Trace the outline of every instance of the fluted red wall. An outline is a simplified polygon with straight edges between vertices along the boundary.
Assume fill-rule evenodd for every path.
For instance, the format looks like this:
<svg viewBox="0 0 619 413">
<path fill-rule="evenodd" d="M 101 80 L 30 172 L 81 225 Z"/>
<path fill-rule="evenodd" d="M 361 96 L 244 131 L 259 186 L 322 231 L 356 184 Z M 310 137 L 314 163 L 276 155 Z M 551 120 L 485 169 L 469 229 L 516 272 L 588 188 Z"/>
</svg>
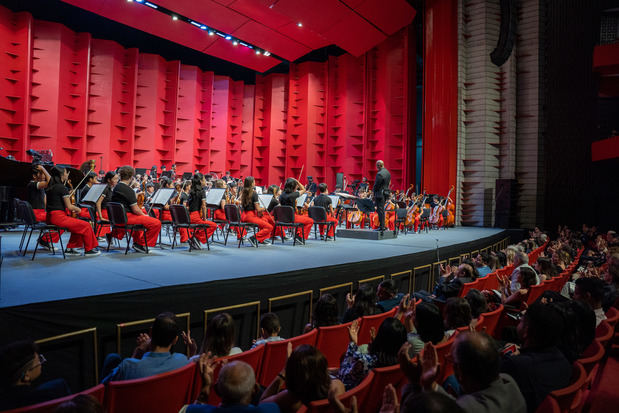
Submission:
<svg viewBox="0 0 619 413">
<path fill-rule="evenodd" d="M 99 168 L 110 169 L 126 164 L 147 168 L 175 163 L 181 172 L 199 170 L 221 174 L 228 169 L 235 176 L 254 175 L 259 184 L 281 184 L 288 176 L 301 177 L 302 181 L 309 175 L 333 188 L 337 172 L 343 172 L 350 181 L 366 176 L 373 179 L 376 160 L 383 159 L 392 173 L 394 188 L 405 187 L 414 177 L 414 159 L 408 159 L 414 144 L 414 118 L 414 85 L 409 85 L 412 31 L 405 28 L 358 59 L 347 54 L 324 61 L 291 64 L 289 74 L 256 75 L 255 86 L 175 61 L 167 61 L 160 56 L 126 48 L 113 41 L 94 39 L 87 33 L 76 33 L 60 24 L 36 20 L 26 13 L 14 13 L 0 7 L 0 69 L 2 76 L 0 95 L 0 146 L 4 147 L 2 154 L 29 161 L 25 149 L 53 150 L 55 162 L 77 166 L 87 159 L 95 159 Z"/>
</svg>

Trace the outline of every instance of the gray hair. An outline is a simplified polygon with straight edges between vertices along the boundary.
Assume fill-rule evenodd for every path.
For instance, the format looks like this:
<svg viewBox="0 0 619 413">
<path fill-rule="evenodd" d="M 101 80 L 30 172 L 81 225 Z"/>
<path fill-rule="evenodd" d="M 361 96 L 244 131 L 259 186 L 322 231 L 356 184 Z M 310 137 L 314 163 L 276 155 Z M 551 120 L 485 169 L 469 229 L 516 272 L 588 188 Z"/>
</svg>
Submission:
<svg viewBox="0 0 619 413">
<path fill-rule="evenodd" d="M 229 404 L 239 404 L 245 400 L 250 399 L 255 385 L 255 376 L 252 367 L 247 363 L 240 361 L 233 361 L 223 366 L 219 374 L 217 382 L 217 390 L 224 403 Z"/>
<path fill-rule="evenodd" d="M 514 258 L 517 258 L 520 265 L 524 264 L 528 264 L 529 260 L 528 261 L 528 256 L 525 252 L 519 251 L 515 254 Z"/>
<path fill-rule="evenodd" d="M 376 162 L 376 166 L 378 167 L 382 167 L 380 168 L 384 167 L 384 162 L 381 160 L 377 160 Z"/>
</svg>

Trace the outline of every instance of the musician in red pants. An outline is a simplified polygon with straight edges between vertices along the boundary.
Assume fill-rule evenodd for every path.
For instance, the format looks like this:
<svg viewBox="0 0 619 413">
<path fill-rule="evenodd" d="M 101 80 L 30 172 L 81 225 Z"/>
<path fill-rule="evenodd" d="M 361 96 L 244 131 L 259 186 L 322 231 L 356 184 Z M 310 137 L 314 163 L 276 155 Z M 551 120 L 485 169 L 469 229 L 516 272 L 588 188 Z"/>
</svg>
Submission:
<svg viewBox="0 0 619 413">
<path fill-rule="evenodd" d="M 47 217 L 46 208 L 46 197 L 45 190 L 48 186 L 49 181 L 51 177 L 45 168 L 41 165 L 33 166 L 32 176 L 32 180 L 28 183 L 27 188 L 28 200 L 32 207 L 35 217 L 38 222 L 45 222 Z M 53 232 L 40 238 L 39 243 L 42 246 L 46 249 L 51 249 L 50 243 L 57 243 L 59 240 L 59 233 Z"/>
<path fill-rule="evenodd" d="M 47 215 L 46 222 L 66 229 L 71 232 L 71 236 L 65 250 L 65 254 L 72 255 L 81 255 L 74 249 L 84 247 L 84 256 L 95 256 L 100 254 L 97 239 L 91 226 L 88 222 L 75 218 L 67 216 L 67 210 L 73 213 L 79 214 L 81 208 L 71 204 L 70 199 L 71 195 L 65 184 L 69 175 L 67 168 L 56 166 L 51 171 L 51 177 L 46 192 L 47 202 L 46 207 Z"/>
<path fill-rule="evenodd" d="M 103 176 L 102 183 L 106 184 L 106 187 L 96 203 L 96 207 L 99 219 L 102 220 L 109 221 L 109 219 L 106 207 L 108 202 L 111 202 L 114 188 L 119 183 L 119 175 L 114 171 L 109 171 Z M 106 236 L 107 241 L 111 243 L 111 230 L 109 225 L 101 225 L 98 229 L 96 236 Z"/>
<path fill-rule="evenodd" d="M 305 187 L 295 178 L 288 178 L 284 186 L 284 190 L 280 196 L 279 201 L 281 205 L 287 205 L 292 207 L 296 210 L 296 204 L 297 198 L 305 193 L 306 191 Z M 306 215 L 295 214 L 295 223 L 303 223 L 305 239 L 309 238 L 314 221 Z M 301 228 L 298 228 L 296 236 L 297 240 L 303 242 L 303 237 L 302 239 L 303 232 Z"/>
<path fill-rule="evenodd" d="M 146 241 L 141 231 L 134 231 L 133 236 L 133 247 L 135 251 L 142 253 L 147 253 L 144 246 L 146 242 L 149 247 L 155 247 L 161 228 L 161 222 L 156 218 L 147 215 L 138 207 L 136 194 L 130 186 L 131 181 L 134 175 L 134 169 L 130 166 L 124 166 L 119 168 L 120 182 L 115 186 L 112 196 L 112 201 L 120 203 L 124 206 L 127 213 L 127 224 L 134 225 L 143 225 L 146 229 Z M 123 234 L 120 232 L 115 236 L 122 238 Z"/>
<path fill-rule="evenodd" d="M 327 214 L 327 221 L 333 223 L 333 226 L 330 227 L 327 236 L 327 240 L 333 239 L 335 234 L 335 228 L 338 222 L 334 216 L 331 198 L 327 195 L 328 191 L 328 186 L 324 183 L 320 183 L 318 186 L 318 191 L 319 195 L 314 198 L 313 202 L 314 206 L 319 206 L 324 208 Z M 324 235 L 324 229 L 325 225 L 319 225 L 320 234 L 322 239 Z"/>
<path fill-rule="evenodd" d="M 204 188 L 206 185 L 206 178 L 200 173 L 196 173 L 193 177 L 189 199 L 187 203 L 190 217 L 192 224 L 199 224 L 208 225 L 207 231 L 199 230 L 194 230 L 188 242 L 192 243 L 192 247 L 199 249 L 200 247 L 198 243 L 199 242 L 203 244 L 207 243 L 207 239 L 211 237 L 217 228 L 217 224 L 211 221 L 205 219 L 207 213 L 205 193 Z"/>
<path fill-rule="evenodd" d="M 260 204 L 258 195 L 255 190 L 255 180 L 251 175 L 245 178 L 241 196 L 241 203 L 243 210 L 241 217 L 241 221 L 251 223 L 258 225 L 259 231 L 255 236 L 251 236 L 249 240 L 254 246 L 258 244 L 270 244 L 268 238 L 270 238 L 274 227 L 266 220 L 258 215 L 265 211 Z"/>
</svg>

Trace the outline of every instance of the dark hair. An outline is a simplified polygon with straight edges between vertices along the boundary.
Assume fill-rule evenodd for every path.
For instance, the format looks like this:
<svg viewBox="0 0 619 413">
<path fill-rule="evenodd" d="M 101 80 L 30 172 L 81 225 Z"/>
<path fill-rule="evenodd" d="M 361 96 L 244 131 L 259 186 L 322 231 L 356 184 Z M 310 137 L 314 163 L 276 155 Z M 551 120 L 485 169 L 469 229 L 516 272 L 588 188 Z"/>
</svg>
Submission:
<svg viewBox="0 0 619 413">
<path fill-rule="evenodd" d="M 229 313 L 220 313 L 209 320 L 205 336 L 200 353 L 205 353 L 209 351 L 216 357 L 221 357 L 228 356 L 233 345 L 235 334 L 234 321 Z"/>
<path fill-rule="evenodd" d="M 474 261 L 470 258 L 467 258 L 463 260 L 462 259 L 461 263 L 470 266 L 471 270 L 466 272 L 470 272 L 471 276 L 469 277 L 475 280 L 479 277 L 479 273 L 476 266 Z"/>
<path fill-rule="evenodd" d="M 434 303 L 421 301 L 415 308 L 414 324 L 418 334 L 424 343 L 431 342 L 437 344 L 442 341 L 445 335 L 443 323 L 439 308 Z"/>
<path fill-rule="evenodd" d="M 501 268 L 506 266 L 507 264 L 507 258 L 506 254 L 502 251 L 497 251 L 496 254 L 497 260 L 498 258 L 498 263 Z"/>
<path fill-rule="evenodd" d="M 489 253 L 485 251 L 481 252 L 480 251 L 479 255 L 483 264 L 489 265 L 490 261 L 490 257 L 491 257 Z"/>
<path fill-rule="evenodd" d="M 133 177 L 135 172 L 134 173 L 134 169 L 130 166 L 123 166 L 119 168 L 118 172 L 122 181 L 127 180 Z"/>
<path fill-rule="evenodd" d="M 561 335 L 558 346 L 565 356 L 571 362 L 576 361 L 595 338 L 596 328 L 596 319 L 594 311 L 589 304 L 575 300 L 567 300 L 559 302 L 554 301 L 553 304 L 562 314 L 565 328 Z"/>
<path fill-rule="evenodd" d="M 91 171 L 86 175 L 86 181 L 94 179 L 96 180 L 98 176 L 95 172 Z"/>
<path fill-rule="evenodd" d="M 322 327 L 335 325 L 339 324 L 338 319 L 338 311 L 337 300 L 330 294 L 326 293 L 321 295 L 314 308 L 313 323 L 313 327 Z"/>
<path fill-rule="evenodd" d="M 471 308 L 467 300 L 461 297 L 451 297 L 446 302 L 444 310 L 444 323 L 446 329 L 457 329 L 457 328 L 469 326 L 472 320 Z"/>
<path fill-rule="evenodd" d="M 269 194 L 275 195 L 279 189 L 279 186 L 273 184 L 268 187 L 267 192 Z"/>
<path fill-rule="evenodd" d="M 318 185 L 318 189 L 320 193 L 325 193 L 327 190 L 327 184 L 323 183 L 321 183 Z"/>
<path fill-rule="evenodd" d="M 32 340 L 21 340 L 3 346 L 0 350 L 0 388 L 7 389 L 16 383 L 26 371 L 27 368 L 34 359 L 35 353 L 38 353 L 38 347 Z"/>
<path fill-rule="evenodd" d="M 326 398 L 329 390 L 331 380 L 328 371 L 328 364 L 324 355 L 318 350 L 312 346 L 304 344 L 295 349 L 286 362 L 286 387 L 291 394 L 306 405 L 312 401 Z"/>
<path fill-rule="evenodd" d="M 401 413 L 442 413 L 446 412 L 455 413 L 465 413 L 464 409 L 458 405 L 454 399 L 442 393 L 434 392 L 427 392 L 413 393 L 402 402 Z"/>
<path fill-rule="evenodd" d="M 260 328 L 264 330 L 267 334 L 272 335 L 275 333 L 279 333 L 280 329 L 280 320 L 276 313 L 269 312 L 262 315 L 260 322 Z"/>
<path fill-rule="evenodd" d="M 558 305 L 553 303 L 544 304 L 539 300 L 530 305 L 524 315 L 523 322 L 529 338 L 533 346 L 542 349 L 548 348 L 556 345 L 560 339 L 565 327 L 564 319 Z"/>
<path fill-rule="evenodd" d="M 355 313 L 356 317 L 355 318 L 368 315 L 373 315 L 378 313 L 378 309 L 375 304 L 376 297 L 376 293 L 374 288 L 371 284 L 365 283 L 360 285 L 354 297 L 354 302 L 353 306 L 351 310 Z"/>
<path fill-rule="evenodd" d="M 557 276 L 557 271 L 552 262 L 549 258 L 545 257 L 539 257 L 536 262 L 539 266 L 540 270 L 541 273 L 549 277 L 553 277 Z"/>
<path fill-rule="evenodd" d="M 57 165 L 52 168 L 51 169 L 49 173 L 51 177 L 49 182 L 48 185 L 48 190 L 53 186 L 57 184 L 63 184 L 62 179 L 62 175 L 66 172 L 66 168 Z"/>
<path fill-rule="evenodd" d="M 484 312 L 488 311 L 486 298 L 478 289 L 472 289 L 468 291 L 465 297 L 466 301 L 468 302 L 471 310 L 471 314 L 473 318 L 477 319 Z"/>
<path fill-rule="evenodd" d="M 248 176 L 244 179 L 244 183 L 241 195 L 241 203 L 243 208 L 246 209 L 251 206 L 254 190 L 253 186 L 255 181 L 253 176 Z"/>
<path fill-rule="evenodd" d="M 398 352 L 401 347 L 407 340 L 407 332 L 403 324 L 397 318 L 389 317 L 382 322 L 374 339 L 370 344 L 368 348 L 369 353 L 375 355 L 377 359 L 376 367 L 382 367 L 394 365 L 398 363 Z"/>
<path fill-rule="evenodd" d="M 105 175 L 103 179 L 103 182 L 107 184 L 110 184 L 113 179 L 117 174 L 115 171 L 108 171 Z"/>
<path fill-rule="evenodd" d="M 63 403 L 58 406 L 54 411 L 54 413 L 102 413 L 104 412 L 103 408 L 97 399 L 91 395 L 83 394 L 78 394 L 70 400 Z"/>
<path fill-rule="evenodd" d="M 392 279 L 384 279 L 379 285 L 379 287 L 387 292 L 391 295 L 396 295 L 397 291 L 395 283 Z"/>
<path fill-rule="evenodd" d="M 157 316 L 157 317 L 153 323 L 152 330 L 152 336 L 151 340 L 153 346 L 167 347 L 172 344 L 174 340 L 179 334 L 179 329 L 176 321 L 176 317 L 173 313 L 165 312 Z"/>
<path fill-rule="evenodd" d="M 519 267 L 520 281 L 521 287 L 527 289 L 536 284 L 536 274 L 533 269 L 529 267 L 524 267 Z"/>
<path fill-rule="evenodd" d="M 287 178 L 287 179 L 284 186 L 284 192 L 289 193 L 290 193 L 294 192 L 297 186 L 297 181 L 293 178 Z"/>
<path fill-rule="evenodd" d="M 189 198 L 192 199 L 199 199 L 201 198 L 201 194 L 203 190 L 201 182 L 204 177 L 201 173 L 197 173 L 193 175 L 191 182 L 191 188 L 189 192 Z"/>
<path fill-rule="evenodd" d="M 499 376 L 500 362 L 500 358 L 498 349 L 493 339 L 484 333 L 463 332 L 458 335 L 454 344 L 453 354 L 455 363 L 462 376 L 472 379 L 480 388 L 486 388 Z"/>
<path fill-rule="evenodd" d="M 598 278 L 594 277 L 582 277 L 575 280 L 575 285 L 581 293 L 588 293 L 591 295 L 591 299 L 596 303 L 601 302 L 604 296 L 604 292 L 605 282 Z"/>
</svg>

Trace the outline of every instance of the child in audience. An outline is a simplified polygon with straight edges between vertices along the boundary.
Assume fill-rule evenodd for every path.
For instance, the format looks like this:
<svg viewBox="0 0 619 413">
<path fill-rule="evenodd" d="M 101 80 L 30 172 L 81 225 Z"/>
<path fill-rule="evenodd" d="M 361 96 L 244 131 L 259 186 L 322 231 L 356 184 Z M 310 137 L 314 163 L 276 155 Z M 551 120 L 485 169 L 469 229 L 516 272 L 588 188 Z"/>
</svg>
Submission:
<svg viewBox="0 0 619 413">
<path fill-rule="evenodd" d="M 261 338 L 257 339 L 253 344 L 252 349 L 256 347 L 267 343 L 268 342 L 280 341 L 285 340 L 279 335 L 281 328 L 279 318 L 275 313 L 270 312 L 265 314 L 261 317 L 260 326 Z"/>
<path fill-rule="evenodd" d="M 212 318 L 208 323 L 204 340 L 201 348 L 199 354 L 211 352 L 212 355 L 216 357 L 223 357 L 240 353 L 243 351 L 238 347 L 234 347 L 235 335 L 234 321 L 229 313 L 221 313 Z"/>
</svg>

